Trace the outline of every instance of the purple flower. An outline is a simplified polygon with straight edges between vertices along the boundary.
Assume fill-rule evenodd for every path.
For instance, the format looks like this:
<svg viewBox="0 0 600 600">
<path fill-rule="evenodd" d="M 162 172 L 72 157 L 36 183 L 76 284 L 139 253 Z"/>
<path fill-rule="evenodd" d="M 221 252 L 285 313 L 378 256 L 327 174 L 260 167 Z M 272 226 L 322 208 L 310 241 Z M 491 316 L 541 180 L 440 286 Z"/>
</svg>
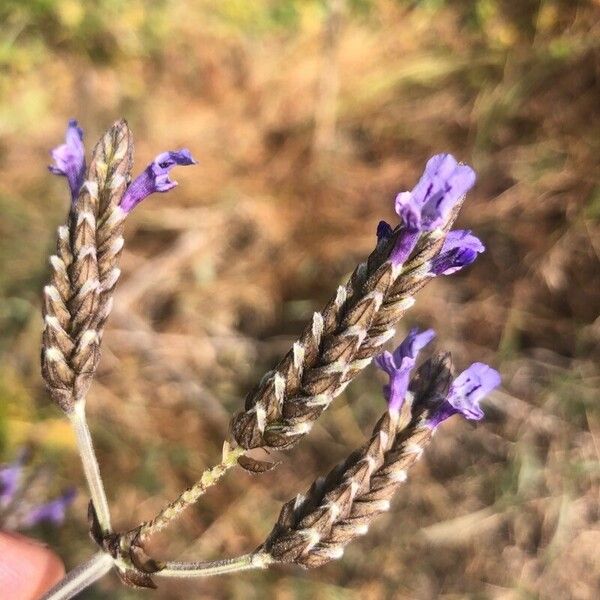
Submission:
<svg viewBox="0 0 600 600">
<path fill-rule="evenodd" d="M 26 457 L 26 453 L 23 449 L 19 454 L 16 460 L 4 467 L 0 468 L 0 507 L 6 506 L 12 502 L 19 489 L 23 473 L 23 467 Z"/>
<path fill-rule="evenodd" d="M 432 275 L 449 275 L 473 263 L 476 259 L 478 254 L 485 251 L 485 247 L 479 239 L 468 230 L 455 230 L 449 232 L 446 238 L 439 254 L 432 260 L 431 271 Z"/>
<path fill-rule="evenodd" d="M 48 167 L 49 171 L 54 174 L 67 177 L 73 203 L 77 200 L 78 195 L 84 180 L 85 170 L 85 149 L 83 143 L 83 131 L 78 125 L 77 120 L 71 119 L 68 124 L 65 139 L 65 143 L 53 149 L 51 152 L 54 164 Z"/>
<path fill-rule="evenodd" d="M 395 199 L 395 210 L 403 222 L 404 228 L 389 259 L 396 265 L 402 264 L 407 259 L 417 243 L 421 232 L 443 227 L 453 207 L 460 198 L 466 194 L 475 182 L 475 173 L 469 166 L 458 164 L 454 157 L 449 154 L 440 154 L 432 157 L 428 161 L 423 175 L 411 192 L 401 192 Z"/>
<path fill-rule="evenodd" d="M 178 182 L 172 181 L 169 177 L 169 172 L 175 165 L 190 165 L 198 163 L 192 156 L 189 150 L 185 149 L 180 150 L 164 152 L 158 155 L 148 166 L 131 184 L 125 193 L 120 203 L 120 207 L 124 212 L 128 213 L 140 202 L 145 198 L 155 192 L 166 192 L 176 186 Z"/>
<path fill-rule="evenodd" d="M 410 373 L 415 364 L 418 353 L 425 346 L 435 337 L 435 332 L 430 329 L 419 333 L 418 328 L 413 328 L 404 340 L 393 353 L 386 351 L 375 358 L 375 364 L 389 375 L 389 385 L 384 386 L 383 390 L 389 407 L 389 412 L 398 412 L 403 404 L 408 388 Z"/>
<path fill-rule="evenodd" d="M 438 154 L 429 159 L 423 175 L 411 192 L 403 192 L 397 196 L 395 206 L 396 211 L 409 229 L 425 231 L 429 231 L 443 225 L 455 203 L 471 189 L 475 181 L 475 174 L 471 167 L 464 165 L 459 165 L 453 156 L 449 154 Z"/>
<path fill-rule="evenodd" d="M 501 378 L 498 372 L 484 363 L 474 363 L 460 374 L 451 385 L 447 395 L 443 402 L 433 412 L 427 423 L 428 427 L 435 428 L 443 421 L 455 414 L 461 414 L 466 418 L 472 420 L 480 420 L 485 416 L 478 403 L 501 383 Z"/>
<path fill-rule="evenodd" d="M 54 500 L 31 509 L 24 517 L 22 522 L 23 526 L 30 527 L 37 525 L 43 522 L 47 522 L 59 525 L 64 521 L 66 510 L 73 501 L 76 494 L 75 490 L 71 488 Z"/>
</svg>

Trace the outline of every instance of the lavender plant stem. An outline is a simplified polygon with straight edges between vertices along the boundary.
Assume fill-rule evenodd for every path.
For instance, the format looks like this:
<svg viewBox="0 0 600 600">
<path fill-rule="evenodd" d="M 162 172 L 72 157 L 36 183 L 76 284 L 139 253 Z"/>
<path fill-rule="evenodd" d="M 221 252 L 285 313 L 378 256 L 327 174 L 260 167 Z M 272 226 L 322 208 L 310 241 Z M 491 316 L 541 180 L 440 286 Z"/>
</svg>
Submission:
<svg viewBox="0 0 600 600">
<path fill-rule="evenodd" d="M 155 574 L 155 576 L 166 577 L 186 578 L 207 577 L 241 571 L 255 569 L 265 569 L 273 560 L 267 553 L 249 553 L 238 557 L 216 561 L 200 562 L 167 562 L 165 568 Z"/>
<path fill-rule="evenodd" d="M 232 448 L 227 447 L 223 454 L 221 462 L 213 467 L 204 471 L 199 480 L 195 484 L 185 491 L 174 501 L 162 509 L 158 515 L 150 521 L 143 523 L 138 529 L 138 539 L 142 541 L 161 530 L 180 515 L 182 511 L 195 503 L 201 495 L 203 495 L 207 489 L 218 483 L 223 476 L 232 468 L 237 465 L 237 459 L 246 452 L 242 447 Z"/>
<path fill-rule="evenodd" d="M 81 400 L 76 403 L 73 410 L 68 415 L 70 421 L 75 432 L 79 451 L 85 475 L 100 527 L 107 533 L 111 531 L 110 513 L 106 495 L 94 449 L 90 432 L 87 423 L 85 413 L 85 401 Z"/>
<path fill-rule="evenodd" d="M 69 600 L 91 585 L 106 574 L 111 568 L 114 563 L 112 557 L 104 552 L 98 552 L 86 562 L 81 564 L 66 574 L 67 575 L 42 597 L 41 600 Z"/>
</svg>

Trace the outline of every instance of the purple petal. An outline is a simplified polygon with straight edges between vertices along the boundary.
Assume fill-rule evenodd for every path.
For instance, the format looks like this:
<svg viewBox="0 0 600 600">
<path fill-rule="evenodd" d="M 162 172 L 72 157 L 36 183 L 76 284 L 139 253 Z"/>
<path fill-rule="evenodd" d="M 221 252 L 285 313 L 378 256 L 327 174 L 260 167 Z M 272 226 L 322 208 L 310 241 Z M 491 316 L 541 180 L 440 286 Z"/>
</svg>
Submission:
<svg viewBox="0 0 600 600">
<path fill-rule="evenodd" d="M 400 410 L 404 402 L 408 388 L 411 369 L 414 367 L 414 360 L 406 363 L 403 369 L 398 371 L 391 375 L 389 385 L 384 386 L 384 392 L 388 405 L 388 410 L 392 412 L 396 412 Z"/>
<path fill-rule="evenodd" d="M 120 203 L 122 210 L 128 213 L 140 202 L 148 196 L 156 192 L 167 192 L 178 184 L 169 178 L 169 171 L 176 165 L 184 166 L 198 163 L 192 156 L 189 150 L 185 149 L 180 150 L 164 152 L 158 155 L 148 166 L 131 184 L 125 193 Z"/>
<path fill-rule="evenodd" d="M 375 357 L 374 360 L 375 364 L 389 375 L 391 375 L 397 370 L 392 353 L 388 351 L 384 351 L 383 353 Z"/>
<path fill-rule="evenodd" d="M 394 352 L 393 354 L 395 362 L 399 365 L 404 357 L 408 357 L 415 359 L 422 348 L 429 344 L 436 334 L 432 328 L 419 333 L 418 328 L 412 328 L 406 337 Z"/>
<path fill-rule="evenodd" d="M 439 154 L 431 157 L 427 163 L 423 174 L 416 186 L 412 189 L 412 194 L 419 206 L 422 206 L 436 194 L 445 187 L 445 182 L 452 174 L 457 166 L 457 162 L 451 154 Z"/>
<path fill-rule="evenodd" d="M 54 500 L 33 508 L 29 512 L 23 519 L 23 525 L 27 527 L 31 527 L 43 522 L 47 522 L 59 525 L 64 521 L 66 510 L 73 501 L 76 494 L 75 490 L 71 488 Z"/>
<path fill-rule="evenodd" d="M 396 211 L 408 228 L 424 231 L 429 231 L 443 226 L 456 202 L 475 184 L 475 172 L 468 165 L 459 165 L 453 156 L 449 154 L 438 154 L 429 159 L 422 177 L 412 191 L 399 194 L 396 199 Z"/>
<path fill-rule="evenodd" d="M 389 257 L 392 264 L 396 266 L 404 264 L 409 257 L 416 245 L 420 236 L 420 233 L 418 229 L 411 229 L 407 227 L 402 230 L 399 234 L 393 249 Z"/>
<path fill-rule="evenodd" d="M 466 194 L 475 183 L 475 173 L 468 165 L 457 165 L 455 158 L 450 155 L 442 155 L 436 172 L 429 174 L 429 193 L 422 205 L 421 218 L 424 230 L 431 230 L 443 226 L 456 202 Z"/>
<path fill-rule="evenodd" d="M 502 382 L 500 374 L 494 369 L 483 363 L 474 363 L 457 377 L 452 384 L 445 400 L 432 415 L 427 424 L 434 429 L 442 422 L 454 414 L 461 414 L 466 418 L 472 420 L 480 420 L 485 416 L 478 403 Z"/>
<path fill-rule="evenodd" d="M 418 352 L 436 336 L 434 330 L 429 330 L 419 333 L 415 327 L 409 333 L 407 337 L 393 353 L 386 351 L 375 358 L 375 364 L 389 375 L 389 385 L 384 386 L 383 391 L 390 411 L 399 411 L 404 401 L 408 389 L 410 373 L 415 364 Z"/>
<path fill-rule="evenodd" d="M 83 143 L 83 130 L 78 126 L 78 122 L 73 119 L 69 121 L 65 138 L 65 143 L 55 148 L 50 152 L 55 164 L 48 167 L 49 171 L 54 174 L 67 177 L 73 203 L 77 198 L 84 180 L 85 172 L 85 149 Z"/>
<path fill-rule="evenodd" d="M 479 254 L 485 251 L 485 247 L 479 239 L 468 230 L 455 230 L 448 233 L 440 252 L 432 261 L 431 269 L 431 273 L 435 275 L 449 275 L 473 263 Z"/>
<path fill-rule="evenodd" d="M 402 192 L 397 195 L 395 201 L 395 210 L 409 230 L 419 230 L 421 225 L 421 209 L 422 205 L 412 192 Z"/>
</svg>

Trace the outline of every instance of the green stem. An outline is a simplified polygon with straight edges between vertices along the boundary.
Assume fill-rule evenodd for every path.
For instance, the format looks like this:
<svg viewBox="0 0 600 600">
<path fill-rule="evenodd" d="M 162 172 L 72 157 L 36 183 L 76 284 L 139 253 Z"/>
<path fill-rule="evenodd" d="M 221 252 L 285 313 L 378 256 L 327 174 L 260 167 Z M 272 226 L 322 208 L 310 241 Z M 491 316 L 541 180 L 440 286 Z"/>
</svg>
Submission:
<svg viewBox="0 0 600 600">
<path fill-rule="evenodd" d="M 264 569 L 274 562 L 272 558 L 267 554 L 263 553 L 252 553 L 233 558 L 215 561 L 201 562 L 167 562 L 165 568 L 154 574 L 160 577 L 189 578 L 207 577 L 254 569 Z"/>
<path fill-rule="evenodd" d="M 41 600 L 69 600 L 90 586 L 96 581 L 105 575 L 112 568 L 113 560 L 111 556 L 103 552 L 98 552 L 88 561 L 78 566 L 69 573 L 41 598 Z"/>
<path fill-rule="evenodd" d="M 150 536 L 166 527 L 170 522 L 178 517 L 182 511 L 196 502 L 200 496 L 204 494 L 206 490 L 214 485 L 224 476 L 226 472 L 237 464 L 237 459 L 245 453 L 244 448 L 238 447 L 234 449 L 228 449 L 224 454 L 221 462 L 210 469 L 206 470 L 195 484 L 182 493 L 176 500 L 164 507 L 156 517 L 150 521 L 144 522 L 140 527 L 136 529 L 138 542 L 142 542 Z"/>
<path fill-rule="evenodd" d="M 110 517 L 110 513 L 107 499 L 92 441 L 85 414 L 85 400 L 77 401 L 73 410 L 68 415 L 69 419 L 76 435 L 77 443 L 81 460 L 91 496 L 100 526 L 103 532 L 108 533 L 112 531 Z"/>
</svg>

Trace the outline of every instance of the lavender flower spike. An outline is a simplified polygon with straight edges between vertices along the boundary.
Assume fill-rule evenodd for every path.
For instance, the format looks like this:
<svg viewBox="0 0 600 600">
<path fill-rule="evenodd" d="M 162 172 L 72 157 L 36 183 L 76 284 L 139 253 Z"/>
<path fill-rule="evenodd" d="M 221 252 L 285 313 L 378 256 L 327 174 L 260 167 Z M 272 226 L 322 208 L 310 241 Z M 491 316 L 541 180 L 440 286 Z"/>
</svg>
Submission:
<svg viewBox="0 0 600 600">
<path fill-rule="evenodd" d="M 75 498 L 76 492 L 72 487 L 54 500 L 31 509 L 28 514 L 23 517 L 23 527 L 32 527 L 43 522 L 47 522 L 59 525 L 64 521 L 66 510 Z"/>
<path fill-rule="evenodd" d="M 129 213 L 140 202 L 148 196 L 156 192 L 166 192 L 176 186 L 177 182 L 169 179 L 169 172 L 175 165 L 192 165 L 197 163 L 188 149 L 183 149 L 176 151 L 169 151 L 159 154 L 148 166 L 131 184 L 125 193 L 120 203 L 120 207 L 124 212 Z"/>
<path fill-rule="evenodd" d="M 84 179 L 86 165 L 85 164 L 85 149 L 83 143 L 83 131 L 79 126 L 77 120 L 71 119 L 68 124 L 67 130 L 65 138 L 65 143 L 55 148 L 50 152 L 55 164 L 48 167 L 49 171 L 54 174 L 66 177 L 70 188 L 72 201 L 76 201 Z"/>
<path fill-rule="evenodd" d="M 502 382 L 498 372 L 484 363 L 473 363 L 454 380 L 445 399 L 432 414 L 426 424 L 433 429 L 445 420 L 455 414 L 461 414 L 466 418 L 472 420 L 480 420 L 485 416 L 478 403 Z"/>
<path fill-rule="evenodd" d="M 439 254 L 432 260 L 431 269 L 431 274 L 435 276 L 452 274 L 473 263 L 476 259 L 478 254 L 485 251 L 485 247 L 481 241 L 468 230 L 455 230 L 449 232 L 446 238 Z"/>
<path fill-rule="evenodd" d="M 375 358 L 375 364 L 389 375 L 389 385 L 384 386 L 383 390 L 391 413 L 397 413 L 402 406 L 408 389 L 410 373 L 415 364 L 418 353 L 425 346 L 435 337 L 435 332 L 430 329 L 419 333 L 418 328 L 413 328 L 404 340 L 393 353 L 386 351 Z"/>
<path fill-rule="evenodd" d="M 395 209 L 404 224 L 404 230 L 400 233 L 396 246 L 392 252 L 391 257 L 392 262 L 397 265 L 402 264 L 409 256 L 417 242 L 421 232 L 430 231 L 444 226 L 453 207 L 473 186 L 476 178 L 473 170 L 468 165 L 460 165 L 451 154 L 438 154 L 429 159 L 422 177 L 412 191 L 399 193 L 395 201 Z"/>
</svg>

